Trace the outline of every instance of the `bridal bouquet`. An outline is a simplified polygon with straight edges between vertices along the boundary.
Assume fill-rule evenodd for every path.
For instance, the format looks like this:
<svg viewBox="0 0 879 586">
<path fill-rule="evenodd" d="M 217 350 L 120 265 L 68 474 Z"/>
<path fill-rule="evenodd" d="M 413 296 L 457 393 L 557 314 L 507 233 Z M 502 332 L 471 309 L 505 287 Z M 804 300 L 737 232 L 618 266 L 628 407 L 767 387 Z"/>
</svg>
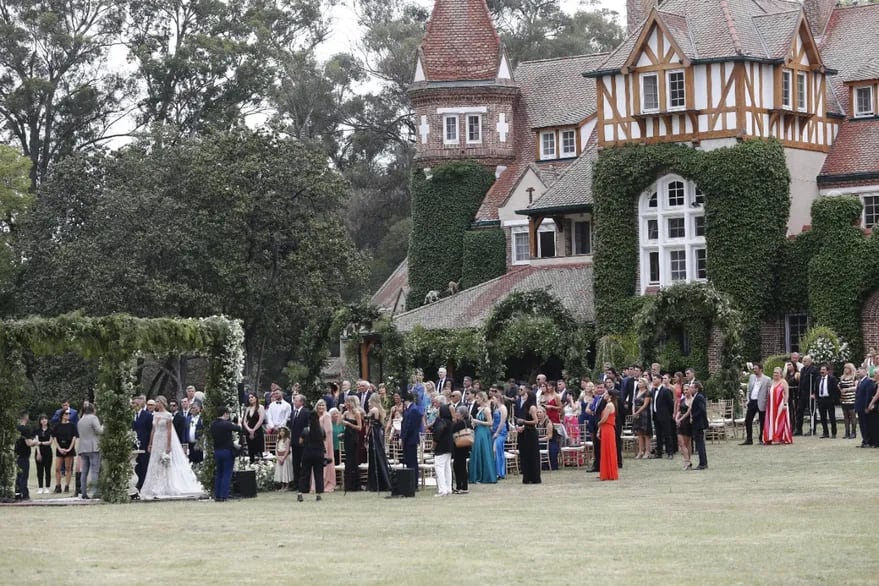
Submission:
<svg viewBox="0 0 879 586">
<path fill-rule="evenodd" d="M 167 453 L 163 453 L 160 459 L 161 462 L 163 466 L 168 467 L 170 464 L 171 460 L 171 456 Z"/>
</svg>

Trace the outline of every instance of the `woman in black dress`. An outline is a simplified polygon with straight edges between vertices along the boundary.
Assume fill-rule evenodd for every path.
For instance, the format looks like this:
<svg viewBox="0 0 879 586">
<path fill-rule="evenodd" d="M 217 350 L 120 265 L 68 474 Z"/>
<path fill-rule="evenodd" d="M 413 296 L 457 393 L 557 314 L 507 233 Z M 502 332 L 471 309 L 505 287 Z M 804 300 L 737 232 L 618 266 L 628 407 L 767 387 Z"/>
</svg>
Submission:
<svg viewBox="0 0 879 586">
<path fill-rule="evenodd" d="M 298 502 L 304 501 L 303 494 L 308 492 L 313 481 L 317 501 L 321 501 L 324 490 L 324 473 L 326 453 L 326 433 L 321 424 L 320 416 L 316 410 L 312 410 L 309 415 L 309 425 L 302 431 L 301 444 L 303 448 L 299 491 L 297 497 Z"/>
<path fill-rule="evenodd" d="M 69 487 L 73 473 L 74 464 L 76 453 L 75 449 L 77 432 L 76 426 L 70 423 L 70 414 L 69 410 L 65 410 L 61 415 L 61 421 L 55 427 L 52 434 L 56 442 L 56 482 L 55 493 L 61 493 L 61 470 L 63 465 L 66 473 L 64 492 L 69 492 Z"/>
<path fill-rule="evenodd" d="M 257 396 L 253 393 L 249 393 L 247 398 L 248 406 L 245 413 L 244 424 L 244 428 L 248 449 L 248 454 L 252 463 L 258 458 L 261 459 L 265 450 L 265 442 L 263 424 L 265 417 L 265 411 L 264 407 L 260 405 Z"/>
<path fill-rule="evenodd" d="M 538 423 L 536 397 L 534 391 L 525 391 L 523 387 L 520 393 L 525 392 L 525 401 L 516 420 L 518 436 L 520 461 L 522 472 L 523 484 L 541 484 L 539 441 L 536 427 Z"/>
<path fill-rule="evenodd" d="M 684 458 L 684 470 L 688 470 L 692 468 L 691 458 L 692 432 L 692 425 L 689 410 L 695 390 L 693 386 L 688 384 L 683 386 L 683 395 L 681 398 L 679 408 L 679 414 L 676 420 L 677 424 L 677 432 L 679 448 Z"/>
<path fill-rule="evenodd" d="M 345 462 L 344 478 L 345 490 L 355 492 L 360 490 L 359 467 L 360 440 L 363 423 L 360 413 L 359 400 L 356 396 L 348 396 L 345 401 L 346 410 L 341 421 L 345 429 L 343 439 Z"/>
<path fill-rule="evenodd" d="M 378 394 L 373 394 L 368 401 L 368 407 L 367 422 L 369 427 L 368 434 L 368 465 L 367 486 L 369 491 L 380 492 L 391 490 L 389 466 L 385 449 L 383 422 L 384 418 L 384 411 L 381 398 Z"/>
<path fill-rule="evenodd" d="M 452 451 L 453 463 L 453 470 L 455 481 L 455 488 L 452 493 L 459 494 L 468 494 L 468 477 L 467 460 L 470 456 L 471 446 L 462 447 L 454 446 Z M 451 430 L 453 437 L 455 433 L 470 427 L 469 412 L 468 408 L 461 404 L 452 414 L 453 418 L 453 422 Z"/>
<path fill-rule="evenodd" d="M 52 431 L 49 426 L 49 420 L 46 414 L 42 414 L 39 418 L 39 425 L 36 431 L 38 444 L 35 452 L 36 468 L 39 486 L 38 494 L 50 492 L 51 484 L 52 458 L 53 459 L 51 446 L 52 438 Z"/>
</svg>

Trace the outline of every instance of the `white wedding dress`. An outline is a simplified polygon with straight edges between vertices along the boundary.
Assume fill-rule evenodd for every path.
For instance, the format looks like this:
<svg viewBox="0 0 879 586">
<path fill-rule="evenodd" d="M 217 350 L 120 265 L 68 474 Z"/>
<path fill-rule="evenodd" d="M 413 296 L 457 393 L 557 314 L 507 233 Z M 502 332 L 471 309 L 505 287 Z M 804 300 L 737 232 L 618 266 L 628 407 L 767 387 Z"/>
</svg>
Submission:
<svg viewBox="0 0 879 586">
<path fill-rule="evenodd" d="M 198 496 L 203 494 L 204 490 L 193 472 L 188 459 L 182 448 L 172 423 L 173 416 L 167 411 L 153 413 L 153 436 L 149 462 L 143 485 L 140 491 L 141 497 L 145 499 L 180 496 Z M 168 432 L 170 428 L 171 439 L 170 462 L 162 463 L 162 455 L 167 451 Z"/>
</svg>

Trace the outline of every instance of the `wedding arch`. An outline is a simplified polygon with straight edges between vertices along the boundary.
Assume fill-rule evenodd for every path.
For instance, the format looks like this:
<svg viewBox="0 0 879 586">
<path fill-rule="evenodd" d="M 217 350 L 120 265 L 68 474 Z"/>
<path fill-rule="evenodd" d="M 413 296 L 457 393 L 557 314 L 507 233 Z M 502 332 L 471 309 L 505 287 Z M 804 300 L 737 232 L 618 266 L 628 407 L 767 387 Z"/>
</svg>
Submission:
<svg viewBox="0 0 879 586">
<path fill-rule="evenodd" d="M 238 385 L 242 379 L 244 356 L 243 348 L 244 334 L 240 321 L 218 316 L 199 319 L 157 318 L 137 318 L 122 313 L 97 318 L 74 313 L 53 318 L 34 317 L 22 320 L 0 322 L 0 498 L 12 498 L 15 467 L 13 452 L 16 420 L 25 385 L 24 354 L 29 352 L 36 356 L 76 353 L 99 364 L 99 373 L 95 399 L 104 428 L 100 446 L 102 461 L 99 483 L 103 500 L 117 503 L 128 502 L 128 485 L 132 472 L 131 399 L 135 391 L 137 360 L 145 356 L 171 353 L 190 354 L 206 357 L 209 365 L 205 389 L 205 415 L 210 422 L 220 407 L 238 408 Z M 210 488 L 213 476 L 214 462 L 210 437 L 206 437 L 205 462 L 199 473 L 203 485 Z"/>
</svg>

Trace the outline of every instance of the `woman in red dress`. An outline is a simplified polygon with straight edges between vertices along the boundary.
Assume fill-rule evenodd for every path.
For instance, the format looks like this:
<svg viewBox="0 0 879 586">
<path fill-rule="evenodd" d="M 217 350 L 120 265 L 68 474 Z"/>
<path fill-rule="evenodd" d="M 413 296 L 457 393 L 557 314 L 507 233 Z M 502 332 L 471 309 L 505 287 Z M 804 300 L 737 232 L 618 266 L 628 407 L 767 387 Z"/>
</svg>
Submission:
<svg viewBox="0 0 879 586">
<path fill-rule="evenodd" d="M 792 433 L 789 414 L 788 403 L 789 387 L 782 374 L 781 367 L 776 367 L 773 372 L 773 378 L 770 395 L 767 405 L 764 428 L 763 441 L 766 446 L 773 443 L 780 444 L 792 444 Z"/>
<path fill-rule="evenodd" d="M 602 411 L 601 418 L 598 427 L 598 437 L 601 442 L 601 457 L 599 471 L 600 480 L 617 480 L 619 479 L 616 445 L 616 433 L 615 429 L 616 413 L 616 398 L 610 393 L 605 393 L 605 397 L 606 405 Z"/>
</svg>

